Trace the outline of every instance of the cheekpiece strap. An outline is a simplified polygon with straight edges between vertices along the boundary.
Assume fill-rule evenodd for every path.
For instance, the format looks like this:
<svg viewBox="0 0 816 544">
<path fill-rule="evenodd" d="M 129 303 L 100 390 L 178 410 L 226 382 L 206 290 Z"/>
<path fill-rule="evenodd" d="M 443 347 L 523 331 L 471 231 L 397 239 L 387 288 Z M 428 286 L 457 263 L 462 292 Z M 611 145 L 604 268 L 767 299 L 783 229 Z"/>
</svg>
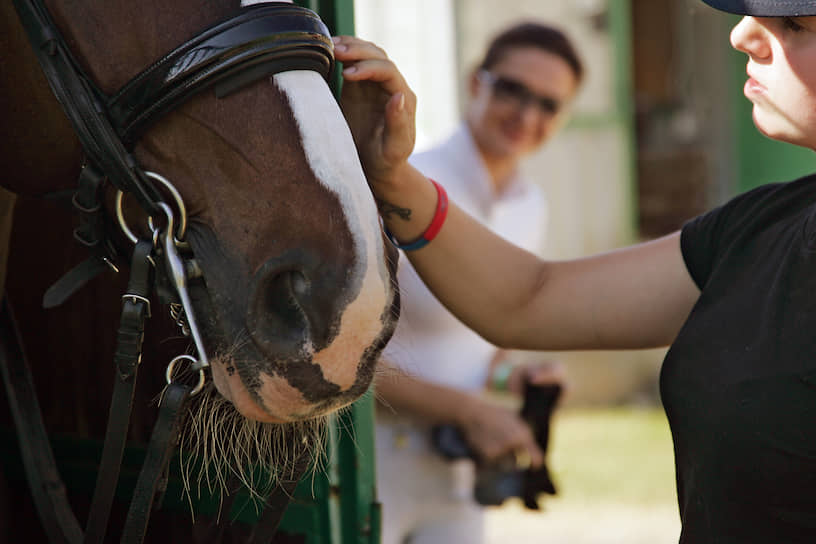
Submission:
<svg viewBox="0 0 816 544">
<path fill-rule="evenodd" d="M 155 215 L 158 211 L 156 204 L 160 195 L 125 147 L 118 134 L 109 121 L 104 105 L 104 98 L 74 60 L 65 41 L 61 36 L 41 0 L 13 0 L 19 17 L 47 80 L 56 97 L 70 121 L 90 163 L 96 165 L 118 189 L 132 193 L 149 215 Z"/>
<path fill-rule="evenodd" d="M 130 417 L 132 411 L 138 366 L 141 360 L 145 321 L 150 315 L 150 303 L 148 299 L 150 292 L 152 269 L 151 256 L 153 248 L 151 242 L 139 240 L 134 247 L 127 292 L 124 296 L 114 359 L 116 370 L 105 438 L 96 483 L 87 521 L 84 544 L 100 544 L 104 541 L 109 517 L 118 481 L 128 433 Z"/>
<path fill-rule="evenodd" d="M 313 70 L 328 78 L 333 67 L 333 47 L 328 29 L 313 11 L 294 5 L 261 5 L 244 8 L 234 17 L 212 27 L 168 54 L 137 76 L 110 99 L 102 93 L 79 67 L 41 0 L 12 0 L 48 82 L 70 121 L 89 159 L 117 188 L 133 194 L 148 215 L 156 216 L 161 195 L 128 151 L 138 136 L 151 122 L 197 93 L 216 85 L 218 96 L 224 96 L 264 76 L 287 70 L 302 69 Z"/>
<path fill-rule="evenodd" d="M 106 178 L 91 165 L 85 165 L 80 174 L 77 188 L 72 198 L 72 204 L 79 217 L 79 224 L 73 233 L 74 239 L 91 251 L 92 256 L 73 268 L 62 276 L 45 292 L 43 299 L 43 308 L 52 308 L 60 305 L 88 282 L 110 266 L 116 259 L 117 253 L 105 224 L 105 213 L 101 200 L 101 186 Z"/>
</svg>

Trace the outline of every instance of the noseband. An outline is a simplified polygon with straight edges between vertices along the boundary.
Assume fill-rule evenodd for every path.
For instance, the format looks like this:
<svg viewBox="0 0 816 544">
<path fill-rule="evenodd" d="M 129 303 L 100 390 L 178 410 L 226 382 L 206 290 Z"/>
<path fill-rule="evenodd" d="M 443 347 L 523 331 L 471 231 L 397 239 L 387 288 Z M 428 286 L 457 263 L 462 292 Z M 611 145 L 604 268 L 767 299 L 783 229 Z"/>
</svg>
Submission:
<svg viewBox="0 0 816 544">
<path fill-rule="evenodd" d="M 154 498 L 176 441 L 179 423 L 188 399 L 203 388 L 208 361 L 185 284 L 197 268 L 184 239 L 187 218 L 183 200 L 171 183 L 159 174 L 142 170 L 131 151 L 141 135 L 159 118 L 202 91 L 213 89 L 217 97 L 224 97 L 264 77 L 287 70 L 313 70 L 328 78 L 333 68 L 333 49 L 328 29 L 313 11 L 290 4 L 264 4 L 242 8 L 236 15 L 204 31 L 153 63 L 112 96 L 106 96 L 80 68 L 41 0 L 14 0 L 15 7 L 45 76 L 77 134 L 86 156 L 73 201 L 81 221 L 73 236 L 92 251 L 92 257 L 66 274 L 45 293 L 44 306 L 58 305 L 102 269 L 122 259 L 121 252 L 113 242 L 101 201 L 100 188 L 107 179 L 116 189 L 118 223 L 133 244 L 127 293 L 123 297 L 123 307 L 114 360 L 117 370 L 101 464 L 86 530 L 82 530 L 67 502 L 38 409 L 31 376 L 25 362 L 3 361 L 3 374 L 10 386 L 24 394 L 9 395 L 32 493 L 49 539 L 56 542 L 101 542 L 104 537 L 125 444 L 146 316 L 150 315 L 148 296 L 154 287 L 162 301 L 171 304 L 171 313 L 193 341 L 198 357 L 184 354 L 173 359 L 166 370 L 168 385 L 128 513 L 122 542 L 142 542 Z M 150 218 L 151 240 L 140 240 L 130 231 L 120 209 L 123 194 L 131 194 Z M 176 364 L 185 361 L 200 378 L 192 388 L 174 380 Z M 167 204 L 165 194 L 173 196 Z"/>
</svg>

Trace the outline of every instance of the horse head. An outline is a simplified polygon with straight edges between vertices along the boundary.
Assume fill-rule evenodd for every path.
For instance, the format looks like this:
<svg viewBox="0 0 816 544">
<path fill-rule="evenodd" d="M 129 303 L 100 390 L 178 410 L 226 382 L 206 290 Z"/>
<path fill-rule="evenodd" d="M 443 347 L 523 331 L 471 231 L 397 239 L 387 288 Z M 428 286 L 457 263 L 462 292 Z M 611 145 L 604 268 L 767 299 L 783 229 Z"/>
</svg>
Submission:
<svg viewBox="0 0 816 544">
<path fill-rule="evenodd" d="M 291 422 L 318 417 L 352 402 L 366 390 L 372 380 L 376 358 L 394 328 L 398 302 L 394 279 L 394 251 L 384 241 L 374 201 L 369 191 L 348 127 L 324 77 L 313 70 L 285 70 L 243 82 L 240 88 L 227 93 L 199 92 L 135 133 L 130 148 L 139 165 L 171 181 L 186 209 L 186 240 L 202 275 L 189 281 L 190 300 L 218 392 L 244 417 L 263 422 Z M 48 8 L 79 65 L 105 96 L 112 96 L 147 66 L 210 25 L 232 14 L 239 6 L 223 2 L 53 2 Z M 50 93 L 11 8 L 4 5 L 2 47 L 17 54 L 4 61 L 2 92 L 7 98 L 0 114 L 13 126 L 31 126 L 0 151 L 1 164 L 24 175 L 7 177 L 3 185 L 17 194 L 44 194 L 68 187 L 79 169 L 81 149 L 70 125 Z M 138 238 L 150 238 L 147 216 L 127 195 L 122 213 Z M 103 198 L 114 214 L 112 188 Z"/>
</svg>

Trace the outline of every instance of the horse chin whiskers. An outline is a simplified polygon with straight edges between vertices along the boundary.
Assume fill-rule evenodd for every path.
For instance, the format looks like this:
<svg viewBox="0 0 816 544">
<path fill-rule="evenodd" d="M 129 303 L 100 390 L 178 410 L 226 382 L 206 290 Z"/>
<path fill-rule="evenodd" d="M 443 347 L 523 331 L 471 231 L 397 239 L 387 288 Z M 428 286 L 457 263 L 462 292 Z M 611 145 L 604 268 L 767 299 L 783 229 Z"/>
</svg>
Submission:
<svg viewBox="0 0 816 544">
<path fill-rule="evenodd" d="M 239 483 L 245 486 L 256 509 L 260 510 L 279 481 L 298 478 L 305 465 L 307 475 L 320 468 L 325 460 L 326 417 L 284 424 L 264 423 L 245 418 L 210 384 L 191 401 L 186 421 L 182 426 L 179 448 L 179 459 L 185 494 L 193 511 L 193 498 L 200 498 L 203 490 L 223 501 L 225 496 L 236 491 Z"/>
</svg>

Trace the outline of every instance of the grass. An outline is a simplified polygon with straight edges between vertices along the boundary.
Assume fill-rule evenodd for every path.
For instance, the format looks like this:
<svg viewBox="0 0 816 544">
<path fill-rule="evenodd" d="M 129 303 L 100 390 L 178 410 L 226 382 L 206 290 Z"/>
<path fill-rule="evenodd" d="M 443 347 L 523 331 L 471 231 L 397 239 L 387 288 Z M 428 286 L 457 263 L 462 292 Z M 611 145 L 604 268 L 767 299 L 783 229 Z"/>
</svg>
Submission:
<svg viewBox="0 0 816 544">
<path fill-rule="evenodd" d="M 667 421 L 660 408 L 632 408 L 578 409 L 562 409 L 556 412 L 551 430 L 548 464 L 558 489 L 556 497 L 543 495 L 541 503 L 543 510 L 538 512 L 528 510 L 516 499 L 508 501 L 501 507 L 489 508 L 486 519 L 486 544 L 537 544 L 543 542 L 561 544 L 676 544 L 680 531 L 676 499 L 672 445 Z"/>
<path fill-rule="evenodd" d="M 559 490 L 559 498 L 565 501 L 598 502 L 611 502 L 637 505 L 676 504 L 676 498 L 672 444 L 667 420 L 661 408 L 561 409 L 554 417 L 551 432 L 548 463 Z"/>
</svg>

